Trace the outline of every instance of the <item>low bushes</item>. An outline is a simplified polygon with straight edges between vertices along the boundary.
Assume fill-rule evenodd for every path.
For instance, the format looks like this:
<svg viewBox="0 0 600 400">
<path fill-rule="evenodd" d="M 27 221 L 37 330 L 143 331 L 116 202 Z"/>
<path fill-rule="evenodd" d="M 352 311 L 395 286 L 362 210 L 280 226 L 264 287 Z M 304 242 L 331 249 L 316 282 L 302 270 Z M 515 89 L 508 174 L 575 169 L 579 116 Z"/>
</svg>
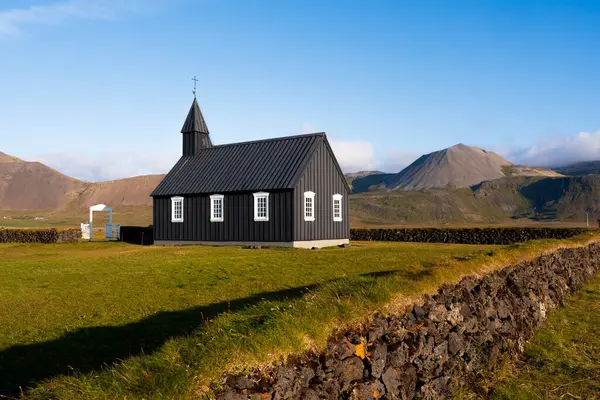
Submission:
<svg viewBox="0 0 600 400">
<path fill-rule="evenodd" d="M 351 229 L 351 240 L 366 241 L 390 241 L 413 242 L 449 243 L 460 244 L 509 244 L 538 239 L 564 239 L 590 231 L 585 228 L 538 228 L 516 227 L 507 227 L 505 228 L 413 228 L 389 229 Z"/>
<path fill-rule="evenodd" d="M 41 229 L 37 230 L 23 229 L 0 229 L 0 243 L 41 243 L 45 244 L 58 243 L 74 242 L 78 241 L 81 236 L 81 233 L 79 229 L 68 229 L 64 230 L 50 229 Z"/>
</svg>

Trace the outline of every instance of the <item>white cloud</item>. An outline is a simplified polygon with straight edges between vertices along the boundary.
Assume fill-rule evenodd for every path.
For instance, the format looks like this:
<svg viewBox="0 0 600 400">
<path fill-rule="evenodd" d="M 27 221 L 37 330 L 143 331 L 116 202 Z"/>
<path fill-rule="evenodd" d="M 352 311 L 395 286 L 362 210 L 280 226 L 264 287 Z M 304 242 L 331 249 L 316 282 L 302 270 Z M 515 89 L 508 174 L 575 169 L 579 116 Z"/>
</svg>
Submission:
<svg viewBox="0 0 600 400">
<path fill-rule="evenodd" d="M 373 146 L 369 142 L 361 140 L 343 140 L 336 137 L 328 136 L 329 142 L 340 166 L 344 172 L 353 172 L 376 169 L 376 164 L 375 153 Z M 303 123 L 299 130 L 299 134 L 306 134 L 318 132 L 311 123 Z"/>
<path fill-rule="evenodd" d="M 109 19 L 114 19 L 123 13 L 139 10 L 142 0 L 129 0 L 125 1 L 111 0 L 69 0 L 58 2 L 48 5 L 35 5 L 24 8 L 16 8 L 0 11 L 0 35 L 13 36 L 21 33 L 26 25 L 38 24 L 55 25 L 77 19 L 92 19 L 96 20 Z"/>
<path fill-rule="evenodd" d="M 86 181 L 95 182 L 118 179 L 142 175 L 167 173 L 180 157 L 180 153 L 166 154 L 161 153 L 138 155 L 140 154 L 122 153 L 96 154 L 70 153 L 58 153 L 33 155 L 25 159 L 41 162 L 69 176 Z M 375 153 L 371 144 L 363 141 L 352 141 L 330 140 L 332 148 L 344 172 L 350 172 L 376 169 Z"/>
<path fill-rule="evenodd" d="M 25 158 L 29 160 L 41 162 L 69 176 L 86 181 L 95 182 L 118 179 L 142 175 L 167 173 L 181 156 L 178 152 L 166 154 L 162 153 L 148 153 L 140 154 L 121 152 L 103 154 L 69 153 L 54 153 L 33 155 Z M 388 150 L 386 155 L 383 159 L 377 155 L 372 144 L 364 140 L 344 140 L 340 138 L 330 137 L 329 141 L 341 167 L 344 172 L 353 172 L 369 170 L 383 170 L 387 172 L 397 172 L 416 159 L 420 155 L 409 150 L 394 148 Z M 303 124 L 299 132 L 306 133 L 315 131 L 310 124 Z"/>
<path fill-rule="evenodd" d="M 384 157 L 379 156 L 371 143 L 365 140 L 344 140 L 338 137 L 329 136 L 328 138 L 336 157 L 341 167 L 344 172 L 353 172 L 379 170 L 393 173 L 398 172 L 418 158 L 420 154 L 410 150 L 398 148 L 392 148 L 388 149 Z M 304 134 L 319 132 L 309 123 L 304 123 L 300 128 L 299 133 Z"/>
<path fill-rule="evenodd" d="M 509 151 L 505 153 L 506 157 L 511 161 L 518 164 L 524 164 L 533 166 L 552 167 L 560 166 L 575 162 L 582 161 L 600 160 L 600 130 L 596 132 L 582 132 L 575 135 L 559 138 L 549 138 L 541 141 L 528 148 Z"/>
<path fill-rule="evenodd" d="M 148 154 L 115 153 L 105 154 L 76 154 L 66 153 L 58 154 L 45 154 L 29 157 L 28 159 L 39 161 L 69 176 L 82 180 L 94 182 L 110 180 L 142 175 L 167 173 L 180 157 L 180 153 L 166 154 L 161 153 L 152 155 Z"/>
<path fill-rule="evenodd" d="M 336 157 L 342 169 L 346 172 L 352 172 L 376 169 L 375 152 L 371 143 L 362 140 L 348 141 L 330 139 L 329 141 Z"/>
</svg>

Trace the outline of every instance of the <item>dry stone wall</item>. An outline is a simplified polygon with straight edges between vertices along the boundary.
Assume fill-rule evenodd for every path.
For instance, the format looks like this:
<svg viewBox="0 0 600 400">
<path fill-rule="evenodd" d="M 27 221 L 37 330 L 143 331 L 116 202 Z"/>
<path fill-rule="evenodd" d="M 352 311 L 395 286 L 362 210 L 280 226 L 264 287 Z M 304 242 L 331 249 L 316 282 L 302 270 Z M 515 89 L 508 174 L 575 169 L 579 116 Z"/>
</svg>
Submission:
<svg viewBox="0 0 600 400">
<path fill-rule="evenodd" d="M 560 249 L 553 253 L 511 266 L 485 276 L 465 278 L 456 285 L 442 287 L 436 295 L 426 297 L 423 304 L 415 305 L 408 314 L 401 316 L 388 316 L 376 315 L 369 324 L 356 331 L 350 331 L 330 341 L 323 353 L 307 355 L 301 362 L 275 367 L 269 372 L 227 377 L 218 398 L 231 400 L 266 399 L 444 399 L 462 385 L 477 389 L 481 372 L 490 371 L 502 360 L 515 357 L 523 351 L 525 343 L 542 324 L 548 312 L 561 305 L 569 294 L 582 288 L 583 284 L 597 272 L 600 261 L 600 243 L 593 243 L 584 247 Z"/>
<path fill-rule="evenodd" d="M 67 229 L 63 230 L 58 230 L 57 232 L 58 236 L 57 239 L 57 243 L 72 243 L 77 242 L 81 239 L 82 235 L 82 233 L 80 229 Z"/>
<path fill-rule="evenodd" d="M 506 228 L 450 228 L 446 229 L 434 228 L 412 228 L 390 229 L 351 229 L 351 240 L 366 241 L 385 241 L 418 242 L 453 243 L 460 244 L 509 244 L 538 239 L 559 239 L 571 237 L 590 231 L 590 229 L 582 228 L 544 228 L 508 227 Z"/>
<path fill-rule="evenodd" d="M 81 231 L 78 229 L 68 229 L 64 230 L 50 229 L 0 229 L 0 243 L 36 243 L 49 244 L 54 243 L 77 242 L 81 237 Z"/>
</svg>

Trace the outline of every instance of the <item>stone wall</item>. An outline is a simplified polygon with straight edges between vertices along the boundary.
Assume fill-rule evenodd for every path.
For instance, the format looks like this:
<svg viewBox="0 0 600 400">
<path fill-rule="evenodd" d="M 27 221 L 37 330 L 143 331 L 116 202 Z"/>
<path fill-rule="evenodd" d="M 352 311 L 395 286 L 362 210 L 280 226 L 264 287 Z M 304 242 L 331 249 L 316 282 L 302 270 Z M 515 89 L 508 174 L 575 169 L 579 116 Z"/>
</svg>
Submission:
<svg viewBox="0 0 600 400">
<path fill-rule="evenodd" d="M 585 247 L 561 249 L 554 253 L 508 267 L 480 278 L 465 278 L 457 284 L 441 288 L 436 295 L 426 297 L 423 304 L 415 305 L 408 314 L 401 316 L 389 316 L 375 315 L 369 323 L 357 331 L 349 331 L 329 342 L 324 352 L 305 356 L 303 361 L 275 367 L 267 374 L 254 373 L 246 376 L 228 376 L 225 381 L 219 399 L 444 399 L 462 385 L 476 389 L 481 372 L 491 371 L 502 359 L 515 357 L 523 351 L 525 343 L 542 324 L 548 312 L 561 305 L 569 294 L 582 288 L 583 284 L 597 272 L 600 261 L 600 243 L 593 243 Z"/>
<path fill-rule="evenodd" d="M 40 243 L 45 244 L 71 242 L 77 242 L 81 237 L 81 231 L 78 229 L 67 229 L 63 230 L 51 229 L 0 229 L 0 243 Z"/>
<path fill-rule="evenodd" d="M 504 228 L 449 228 L 445 229 L 435 228 L 412 228 L 390 229 L 351 229 L 351 240 L 366 241 L 386 241 L 419 242 L 452 243 L 461 244 L 509 244 L 538 239 L 559 239 L 571 237 L 590 231 L 590 229 L 582 228 L 538 228 L 516 227 L 508 227 Z"/>
<path fill-rule="evenodd" d="M 57 243 L 72 243 L 77 242 L 82 239 L 82 234 L 81 229 L 65 229 L 63 230 L 58 230 L 57 232 L 58 236 L 57 239 Z"/>
</svg>

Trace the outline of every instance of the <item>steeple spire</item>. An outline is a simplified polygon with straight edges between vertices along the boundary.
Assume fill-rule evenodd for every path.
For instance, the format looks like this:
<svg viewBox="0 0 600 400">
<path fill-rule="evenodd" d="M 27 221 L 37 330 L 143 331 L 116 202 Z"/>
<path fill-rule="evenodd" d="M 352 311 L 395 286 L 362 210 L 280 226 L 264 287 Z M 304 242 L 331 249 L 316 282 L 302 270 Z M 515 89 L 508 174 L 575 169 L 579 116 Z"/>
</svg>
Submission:
<svg viewBox="0 0 600 400">
<path fill-rule="evenodd" d="M 201 148 L 202 149 L 212 147 L 212 143 L 209 136 L 209 131 L 198 104 L 196 97 L 195 96 L 189 111 L 187 117 L 181 130 L 183 134 L 183 156 L 195 156 Z"/>
<path fill-rule="evenodd" d="M 189 111 L 186 119 L 182 128 L 181 133 L 191 133 L 196 132 L 203 133 L 207 135 L 210 134 L 198 104 L 196 97 L 195 96 Z"/>
</svg>

